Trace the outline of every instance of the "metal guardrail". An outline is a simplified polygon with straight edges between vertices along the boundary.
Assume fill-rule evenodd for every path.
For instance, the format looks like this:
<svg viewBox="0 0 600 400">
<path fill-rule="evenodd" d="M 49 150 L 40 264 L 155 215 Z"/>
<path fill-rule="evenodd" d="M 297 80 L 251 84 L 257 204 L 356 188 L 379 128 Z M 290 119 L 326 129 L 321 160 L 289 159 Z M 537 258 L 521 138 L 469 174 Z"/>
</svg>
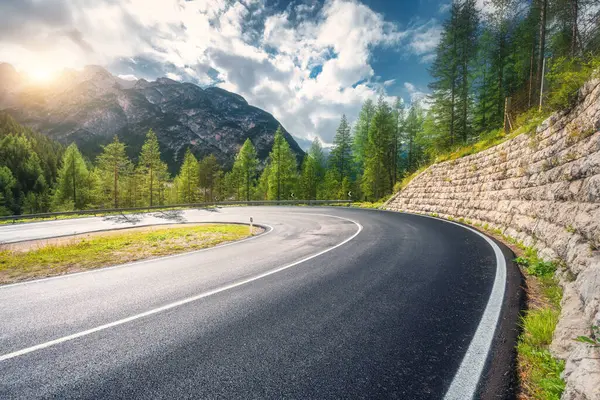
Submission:
<svg viewBox="0 0 600 400">
<path fill-rule="evenodd" d="M 185 208 L 204 208 L 214 206 L 243 205 L 255 206 L 262 205 L 306 205 L 310 206 L 317 205 L 340 204 L 350 204 L 352 200 L 266 200 L 262 201 L 235 201 L 213 202 L 208 202 L 185 204 L 166 205 L 128 208 L 95 209 L 33 214 L 28 214 L 5 216 L 0 216 L 0 221 L 7 220 L 17 220 L 43 218 L 49 218 L 61 216 L 78 215 L 92 215 L 114 213 L 132 212 L 139 211 L 141 212 L 146 211 Z"/>
</svg>

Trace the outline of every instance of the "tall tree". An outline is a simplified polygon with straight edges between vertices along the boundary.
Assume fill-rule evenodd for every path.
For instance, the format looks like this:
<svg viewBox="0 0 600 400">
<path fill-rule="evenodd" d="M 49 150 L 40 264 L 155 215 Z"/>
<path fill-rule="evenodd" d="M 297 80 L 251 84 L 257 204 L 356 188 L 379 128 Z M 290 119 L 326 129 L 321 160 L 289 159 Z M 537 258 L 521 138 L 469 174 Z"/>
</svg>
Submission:
<svg viewBox="0 0 600 400">
<path fill-rule="evenodd" d="M 178 197 L 178 201 L 184 203 L 193 203 L 199 201 L 199 169 L 197 160 L 189 148 L 185 152 L 184 160 L 181 166 L 180 171 L 176 179 L 175 184 L 177 188 Z"/>
<path fill-rule="evenodd" d="M 16 186 L 17 182 L 9 168 L 5 166 L 0 166 L 0 215 L 9 215 L 13 213 L 13 196 L 12 189 Z"/>
<path fill-rule="evenodd" d="M 453 1 L 449 20 L 444 23 L 441 37 L 436 49 L 436 57 L 430 69 L 430 74 L 434 80 L 428 85 L 432 92 L 432 110 L 436 115 L 440 130 L 444 133 L 447 148 L 451 148 L 455 145 L 456 139 L 457 88 L 459 80 L 459 60 L 458 56 L 459 34 L 459 14 L 460 10 L 458 2 Z"/>
<path fill-rule="evenodd" d="M 458 122 L 457 130 L 463 143 L 466 143 L 471 133 L 471 98 L 470 94 L 472 82 L 471 77 L 473 74 L 474 61 L 477 53 L 476 48 L 472 43 L 476 43 L 479 18 L 475 0 L 463 0 L 457 18 L 457 25 L 456 33 L 457 37 L 458 77 L 459 89 L 457 105 L 459 106 L 457 122 Z"/>
<path fill-rule="evenodd" d="M 102 191 L 111 201 L 114 208 L 119 208 L 119 185 L 121 176 L 125 175 L 131 171 L 131 162 L 127 156 L 124 143 L 120 142 L 117 136 L 115 136 L 113 142 L 103 147 L 103 151 L 97 158 L 97 163 L 100 174 L 102 185 Z"/>
<path fill-rule="evenodd" d="M 85 162 L 75 143 L 71 144 L 65 151 L 62 161 L 62 165 L 58 172 L 58 177 L 57 184 L 53 199 L 55 206 L 60 209 L 83 209 L 89 204 L 91 192 L 90 178 L 90 174 Z"/>
<path fill-rule="evenodd" d="M 371 200 L 378 200 L 386 194 L 391 192 L 392 188 L 392 184 L 388 177 L 387 172 L 390 166 L 387 154 L 388 147 L 390 143 L 390 136 L 395 130 L 395 119 L 391 109 L 384 99 L 382 94 L 378 101 L 376 112 L 370 125 L 369 138 L 366 155 L 364 172 L 362 177 L 361 188 L 366 197 Z"/>
<path fill-rule="evenodd" d="M 142 180 L 144 193 L 144 198 L 147 199 L 147 203 L 151 206 L 155 205 L 157 199 L 160 203 L 164 187 L 164 183 L 168 178 L 168 172 L 167 165 L 161 159 L 160 146 L 156 135 L 151 128 L 146 135 L 146 140 L 142 147 L 138 163 L 139 176 Z"/>
<path fill-rule="evenodd" d="M 293 197 L 297 176 L 297 166 L 296 159 L 288 143 L 284 138 L 280 126 L 276 131 L 272 150 L 269 156 L 270 164 L 270 170 L 268 184 L 268 198 L 275 200 L 290 199 Z"/>
<path fill-rule="evenodd" d="M 221 177 L 222 173 L 215 156 L 212 154 L 202 159 L 199 163 L 199 186 L 204 189 L 204 201 L 214 201 L 215 189 Z"/>
<path fill-rule="evenodd" d="M 300 194 L 301 198 L 309 200 L 315 200 L 317 197 L 317 188 L 320 181 L 318 175 L 318 163 L 316 159 L 310 154 L 305 155 L 302 165 L 301 178 L 301 192 Z"/>
<path fill-rule="evenodd" d="M 353 171 L 352 139 L 351 135 L 350 126 L 345 115 L 342 116 L 339 127 L 337 129 L 333 141 L 333 146 L 331 150 L 329 162 L 330 162 L 330 168 L 337 174 L 336 179 L 341 183 L 344 178 L 350 178 Z"/>
<path fill-rule="evenodd" d="M 371 122 L 376 110 L 375 104 L 371 99 L 367 99 L 363 104 L 356 123 L 354 130 L 353 146 L 352 147 L 354 156 L 354 160 L 357 166 L 361 171 L 364 167 L 364 163 L 365 155 L 368 143 L 368 134 Z"/>
<path fill-rule="evenodd" d="M 244 200 L 248 201 L 251 200 L 253 190 L 256 182 L 258 171 L 258 162 L 256 150 L 249 137 L 244 143 L 237 155 L 234 163 L 233 170 L 235 170 L 239 177 L 239 182 L 243 187 Z"/>
</svg>

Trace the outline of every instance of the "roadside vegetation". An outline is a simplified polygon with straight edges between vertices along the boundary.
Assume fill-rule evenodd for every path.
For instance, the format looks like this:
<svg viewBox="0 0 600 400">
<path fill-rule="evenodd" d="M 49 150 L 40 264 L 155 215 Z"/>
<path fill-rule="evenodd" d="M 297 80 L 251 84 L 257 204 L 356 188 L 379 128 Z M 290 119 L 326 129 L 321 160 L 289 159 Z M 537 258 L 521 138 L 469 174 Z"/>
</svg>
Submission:
<svg viewBox="0 0 600 400">
<path fill-rule="evenodd" d="M 172 227 L 141 227 L 109 232 L 92 233 L 68 238 L 61 238 L 9 245 L 0 246 L 0 284 L 5 284 L 25 280 L 69 273 L 167 255 L 207 248 L 223 243 L 242 239 L 251 235 L 248 226 L 235 224 L 203 224 Z M 254 233 L 260 232 L 261 228 L 255 228 Z"/>
<path fill-rule="evenodd" d="M 565 268 L 560 262 L 545 261 L 540 258 L 536 250 L 509 236 L 503 234 L 501 230 L 492 228 L 487 224 L 474 223 L 468 219 L 450 217 L 446 219 L 474 226 L 493 236 L 507 244 L 518 256 L 514 261 L 520 268 L 525 280 L 527 307 L 520 319 L 521 334 L 518 339 L 517 348 L 517 370 L 519 386 L 517 395 L 518 399 L 559 400 L 565 387 L 565 383 L 561 376 L 564 369 L 564 362 L 553 357 L 549 349 L 554 331 L 558 322 L 561 309 L 562 290 L 555 275 L 558 268 Z M 593 339 L 581 336 L 578 340 L 588 343 Z M 440 218 L 438 214 L 431 212 L 430 216 Z"/>
<path fill-rule="evenodd" d="M 518 355 L 518 372 L 523 398 L 541 399 L 546 400 L 559 399 L 565 387 L 561 374 L 564 368 L 564 362 L 553 358 L 549 350 L 554 330 L 558 322 L 560 311 L 560 301 L 562 297 L 562 292 L 554 275 L 557 268 L 556 263 L 540 260 L 534 250 L 521 246 L 525 255 L 514 260 L 520 265 L 526 276 L 526 286 L 528 301 L 528 308 L 522 318 L 521 324 L 522 330 L 517 347 Z"/>
</svg>

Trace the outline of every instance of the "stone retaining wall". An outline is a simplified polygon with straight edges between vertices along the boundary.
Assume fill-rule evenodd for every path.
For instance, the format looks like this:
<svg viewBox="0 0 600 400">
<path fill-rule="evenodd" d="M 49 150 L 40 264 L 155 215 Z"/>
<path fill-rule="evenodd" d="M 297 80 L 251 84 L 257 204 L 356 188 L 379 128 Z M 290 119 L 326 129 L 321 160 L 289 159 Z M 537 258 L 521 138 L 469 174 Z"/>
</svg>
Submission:
<svg viewBox="0 0 600 400">
<path fill-rule="evenodd" d="M 564 290 L 561 317 L 555 332 L 551 349 L 554 355 L 567 361 L 564 375 L 567 385 L 562 399 L 600 399 L 600 350 L 572 340 L 579 335 L 590 335 L 590 327 L 600 323 L 600 80 L 589 81 L 581 90 L 578 105 L 568 112 L 557 113 L 542 123 L 535 133 L 521 135 L 485 151 L 459 159 L 433 165 L 417 177 L 386 204 L 387 209 L 423 213 L 436 213 L 443 217 L 463 218 L 473 224 L 477 223 L 501 230 L 507 235 L 522 241 L 525 245 L 535 247 L 545 260 L 562 260 L 566 266 L 557 273 Z"/>
</svg>

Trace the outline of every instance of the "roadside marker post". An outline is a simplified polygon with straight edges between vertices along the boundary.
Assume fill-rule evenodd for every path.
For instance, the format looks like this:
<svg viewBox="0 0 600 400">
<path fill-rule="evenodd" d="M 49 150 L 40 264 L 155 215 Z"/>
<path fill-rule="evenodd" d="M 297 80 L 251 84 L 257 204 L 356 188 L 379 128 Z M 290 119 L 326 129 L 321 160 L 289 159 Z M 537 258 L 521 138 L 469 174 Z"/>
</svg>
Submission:
<svg viewBox="0 0 600 400">
<path fill-rule="evenodd" d="M 253 219 L 254 218 L 250 217 L 250 235 L 253 236 Z"/>
</svg>

